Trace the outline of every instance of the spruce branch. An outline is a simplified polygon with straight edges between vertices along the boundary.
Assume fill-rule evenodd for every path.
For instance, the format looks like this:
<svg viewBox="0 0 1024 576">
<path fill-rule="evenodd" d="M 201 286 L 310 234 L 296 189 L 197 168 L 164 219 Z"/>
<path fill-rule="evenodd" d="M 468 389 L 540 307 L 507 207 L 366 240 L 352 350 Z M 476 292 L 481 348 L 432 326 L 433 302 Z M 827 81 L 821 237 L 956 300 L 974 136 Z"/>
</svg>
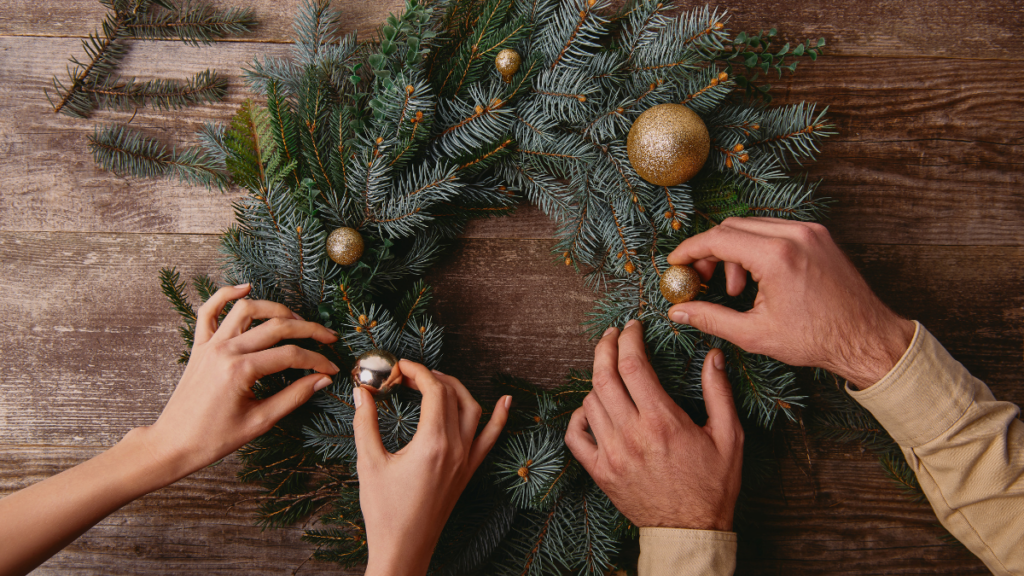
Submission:
<svg viewBox="0 0 1024 576">
<path fill-rule="evenodd" d="M 124 125 L 112 124 L 96 130 L 89 138 L 89 147 L 97 164 L 115 174 L 146 178 L 176 176 L 182 183 L 221 188 L 226 184 L 225 176 L 217 170 L 216 163 L 197 147 L 190 148 L 180 151 L 169 149 L 160 142 Z"/>
<path fill-rule="evenodd" d="M 125 23 L 124 27 L 127 36 L 137 39 L 150 40 L 163 40 L 176 39 L 191 45 L 209 44 L 219 39 L 246 34 L 257 25 L 254 8 L 232 8 L 222 12 L 204 1 L 184 0 L 181 5 L 173 5 L 168 2 L 159 2 L 162 9 L 143 14 Z"/>
</svg>

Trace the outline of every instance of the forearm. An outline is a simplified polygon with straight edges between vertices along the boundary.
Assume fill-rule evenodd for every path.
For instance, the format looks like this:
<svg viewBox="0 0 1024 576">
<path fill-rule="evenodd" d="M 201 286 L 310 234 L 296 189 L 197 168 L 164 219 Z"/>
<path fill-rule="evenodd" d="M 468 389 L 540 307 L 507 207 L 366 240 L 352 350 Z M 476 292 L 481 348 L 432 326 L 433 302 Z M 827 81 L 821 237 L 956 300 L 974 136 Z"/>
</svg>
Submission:
<svg viewBox="0 0 1024 576">
<path fill-rule="evenodd" d="M 1012 403 L 996 401 L 986 385 L 970 375 L 924 328 L 920 326 L 910 347 L 894 368 L 879 383 L 863 392 L 853 392 L 854 397 L 872 412 L 900 445 L 939 519 L 948 530 L 984 561 L 995 574 L 1024 574 L 1024 424 L 1017 417 L 1020 411 Z"/>
<path fill-rule="evenodd" d="M 178 473 L 167 471 L 149 452 L 144 443 L 145 428 L 132 431 L 112 448 L 90 460 L 0 500 L 0 574 L 26 574 L 114 511 L 137 498 L 174 481 Z"/>
</svg>

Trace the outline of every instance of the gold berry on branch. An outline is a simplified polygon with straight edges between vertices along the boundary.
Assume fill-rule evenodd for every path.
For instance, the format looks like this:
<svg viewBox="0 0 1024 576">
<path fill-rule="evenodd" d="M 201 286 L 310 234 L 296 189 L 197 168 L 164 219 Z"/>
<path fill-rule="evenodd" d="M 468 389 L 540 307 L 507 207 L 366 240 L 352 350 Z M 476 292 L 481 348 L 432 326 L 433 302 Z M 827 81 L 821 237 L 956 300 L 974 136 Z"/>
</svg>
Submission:
<svg viewBox="0 0 1024 576">
<path fill-rule="evenodd" d="M 673 304 L 677 304 L 690 301 L 696 297 L 701 287 L 701 281 L 697 272 L 691 266 L 671 266 L 661 274 L 660 290 L 664 298 Z"/>
<path fill-rule="evenodd" d="M 655 106 L 645 111 L 634 122 L 627 136 L 627 152 L 631 166 L 646 181 L 659 186 L 673 186 L 686 182 L 700 171 L 707 159 L 710 149 L 710 137 L 705 124 L 697 114 L 683 105 L 667 103 Z"/>
<path fill-rule="evenodd" d="M 356 263 L 362 256 L 364 249 L 364 242 L 359 232 L 351 228 L 342 227 L 334 230 L 328 237 L 326 243 L 327 252 L 330 258 L 335 262 L 341 265 L 350 265 Z"/>
<path fill-rule="evenodd" d="M 513 75 L 517 72 L 521 64 L 521 57 L 515 50 L 509 49 L 503 49 L 497 55 L 495 61 L 496 68 L 502 75 L 504 82 L 510 83 Z"/>
</svg>

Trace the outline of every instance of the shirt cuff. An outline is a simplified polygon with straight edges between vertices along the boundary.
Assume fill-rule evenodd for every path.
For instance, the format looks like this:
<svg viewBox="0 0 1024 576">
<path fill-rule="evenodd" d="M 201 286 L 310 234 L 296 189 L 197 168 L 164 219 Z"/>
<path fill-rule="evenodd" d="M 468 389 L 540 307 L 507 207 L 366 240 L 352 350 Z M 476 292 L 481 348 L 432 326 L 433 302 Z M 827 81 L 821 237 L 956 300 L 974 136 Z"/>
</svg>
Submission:
<svg viewBox="0 0 1024 576">
<path fill-rule="evenodd" d="M 640 528 L 640 556 L 638 564 L 638 576 L 685 576 L 689 575 L 724 576 L 731 575 L 735 572 L 737 544 L 737 537 L 734 532 L 665 528 Z"/>
<path fill-rule="evenodd" d="M 919 322 L 915 321 L 916 329 L 910 346 L 893 368 L 877 383 L 862 392 L 847 386 L 847 391 L 856 401 L 868 410 L 901 446 L 913 448 L 931 441 L 950 428 L 968 409 L 974 398 L 974 389 L 971 376 Z"/>
</svg>

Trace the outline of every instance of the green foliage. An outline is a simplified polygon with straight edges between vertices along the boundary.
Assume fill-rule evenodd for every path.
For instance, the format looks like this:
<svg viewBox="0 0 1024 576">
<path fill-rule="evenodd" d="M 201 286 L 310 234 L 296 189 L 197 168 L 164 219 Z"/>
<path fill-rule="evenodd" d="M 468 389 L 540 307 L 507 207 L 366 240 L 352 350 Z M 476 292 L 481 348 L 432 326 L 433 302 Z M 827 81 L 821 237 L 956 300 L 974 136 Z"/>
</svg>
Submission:
<svg viewBox="0 0 1024 576">
<path fill-rule="evenodd" d="M 786 42 L 780 47 L 773 50 L 772 45 L 778 41 L 778 30 L 773 28 L 768 31 L 760 31 L 755 34 L 742 32 L 737 35 L 730 46 L 731 54 L 724 60 L 741 63 L 744 72 L 736 71 L 733 77 L 737 85 L 745 90 L 748 98 L 760 100 L 767 104 L 773 99 L 770 93 L 771 85 L 766 83 L 757 83 L 763 73 L 766 79 L 771 71 L 775 71 L 781 80 L 784 71 L 795 73 L 800 57 L 806 57 L 813 61 L 823 54 L 823 50 L 826 43 L 825 38 L 821 37 L 816 40 L 806 40 L 791 46 L 791 42 Z M 732 65 L 728 71 L 734 72 Z"/>
<path fill-rule="evenodd" d="M 743 96 L 755 78 L 733 75 L 730 67 L 745 50 L 756 55 L 759 70 L 781 69 L 789 58 L 820 53 L 808 44 L 774 49 L 770 35 L 731 37 L 724 12 L 698 7 L 673 17 L 673 2 L 636 0 L 614 14 L 605 0 L 452 0 L 438 4 L 407 0 L 403 14 L 389 16 L 370 43 L 340 32 L 344 17 L 325 0 L 304 0 L 296 17 L 292 58 L 258 57 L 244 70 L 247 83 L 262 99 L 245 102 L 227 126 L 205 126 L 198 135 L 204 153 L 189 158 L 247 192 L 235 205 L 236 223 L 222 237 L 228 283 L 252 282 L 251 297 L 275 300 L 340 332 L 335 346 L 300 342 L 330 357 L 346 373 L 355 356 L 374 347 L 436 367 L 442 354 L 443 329 L 428 312 L 432 292 L 420 277 L 470 218 L 507 214 L 525 196 L 558 224 L 557 260 L 580 271 L 601 294 L 588 325 L 595 335 L 633 319 L 642 320 L 654 367 L 670 395 L 697 418 L 703 418 L 699 374 L 708 350 L 722 347 L 744 421 L 768 429 L 806 404 L 789 367 L 670 321 L 658 285 L 668 254 L 680 241 L 733 217 L 764 215 L 801 220 L 817 220 L 827 206 L 804 176 L 790 173 L 790 165 L 812 162 L 832 128 L 813 104 L 771 108 Z M 571 415 L 591 389 L 590 374 L 571 370 L 565 385 L 546 391 L 507 374 L 494 381 L 514 396 L 517 407 L 501 440 L 452 513 L 431 567 L 432 574 L 606 574 L 636 532 L 566 450 L 563 437 Z M 242 451 L 244 480 L 261 483 L 267 493 L 259 522 L 276 527 L 313 515 L 321 522 L 304 537 L 319 546 L 315 557 L 350 565 L 366 559 L 365 535 L 358 509 L 350 382 L 343 375 L 305 407 Z M 685 184 L 660 188 L 641 179 L 629 164 L 625 140 L 635 118 L 653 105 L 682 102 L 703 117 L 712 138 L 710 156 L 702 171 Z M 96 148 L 123 171 L 157 174 L 170 169 L 200 180 L 171 161 L 178 157 L 141 137 L 112 132 L 113 146 Z M 382 436 L 389 451 L 399 450 L 411 440 L 419 421 L 419 396 L 402 389 L 377 401 Z M 339 226 L 356 229 L 366 243 L 362 259 L 341 267 L 326 256 L 325 237 Z M 712 278 L 700 298 L 748 310 L 757 294 L 754 282 L 738 297 L 727 296 L 722 276 Z M 507 84 L 494 67 L 494 56 L 507 47 L 522 55 L 522 66 Z M 256 391 L 267 396 L 304 374 L 296 370 L 261 379 Z M 185 310 L 177 277 L 167 276 L 165 290 L 178 310 Z"/>
<path fill-rule="evenodd" d="M 217 164 L 199 147 L 188 148 L 182 151 L 168 148 L 159 142 L 123 125 L 113 124 L 96 130 L 89 138 L 89 147 L 97 164 L 105 169 L 120 175 L 133 175 L 141 177 L 158 177 L 175 176 L 184 183 L 218 187 L 224 184 L 224 176 L 218 170 Z"/>
</svg>

